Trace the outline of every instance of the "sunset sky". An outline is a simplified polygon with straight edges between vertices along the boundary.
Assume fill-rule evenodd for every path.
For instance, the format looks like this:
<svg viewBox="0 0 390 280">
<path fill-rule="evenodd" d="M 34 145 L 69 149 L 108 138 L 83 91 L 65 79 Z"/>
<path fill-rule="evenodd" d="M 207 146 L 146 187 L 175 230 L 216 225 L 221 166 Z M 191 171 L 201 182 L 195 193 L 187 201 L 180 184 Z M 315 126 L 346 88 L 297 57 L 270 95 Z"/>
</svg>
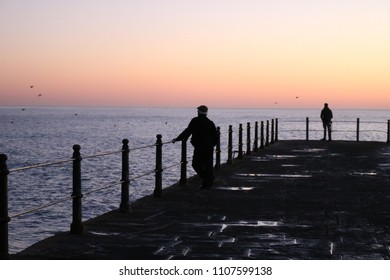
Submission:
<svg viewBox="0 0 390 280">
<path fill-rule="evenodd" d="M 390 0 L 108 0 L 0 0 L 0 106 L 136 106 L 193 107 L 199 104 L 206 104 L 213 107 L 298 108 L 319 108 L 327 101 L 334 108 L 367 108 L 390 109 Z"/>
</svg>

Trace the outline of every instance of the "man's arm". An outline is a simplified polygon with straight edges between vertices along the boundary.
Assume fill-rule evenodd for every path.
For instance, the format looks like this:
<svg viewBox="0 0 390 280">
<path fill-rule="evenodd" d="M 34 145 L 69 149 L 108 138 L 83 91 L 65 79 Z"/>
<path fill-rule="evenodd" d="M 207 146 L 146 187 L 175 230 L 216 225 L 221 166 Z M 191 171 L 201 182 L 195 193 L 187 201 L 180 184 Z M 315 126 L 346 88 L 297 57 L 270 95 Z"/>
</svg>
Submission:
<svg viewBox="0 0 390 280">
<path fill-rule="evenodd" d="M 190 136 L 192 133 L 192 121 L 191 121 L 187 128 L 178 136 L 172 140 L 173 143 L 177 141 L 187 140 Z"/>
</svg>

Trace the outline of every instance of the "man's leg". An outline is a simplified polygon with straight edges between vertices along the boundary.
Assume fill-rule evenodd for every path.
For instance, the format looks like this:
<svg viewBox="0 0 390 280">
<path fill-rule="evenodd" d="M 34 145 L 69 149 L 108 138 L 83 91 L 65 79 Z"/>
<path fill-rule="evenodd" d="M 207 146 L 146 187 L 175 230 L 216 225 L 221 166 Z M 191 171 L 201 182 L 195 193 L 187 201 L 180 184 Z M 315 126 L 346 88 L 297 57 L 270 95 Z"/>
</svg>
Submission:
<svg viewBox="0 0 390 280">
<path fill-rule="evenodd" d="M 325 142 L 326 138 L 326 132 L 327 128 L 325 123 L 323 123 L 324 135 L 322 140 L 324 140 Z"/>
<path fill-rule="evenodd" d="M 214 172 L 213 149 L 212 149 L 208 151 L 205 151 L 204 156 L 204 172 L 205 170 L 204 186 L 205 188 L 209 188 L 213 185 L 214 179 Z"/>
<path fill-rule="evenodd" d="M 331 133 L 331 124 L 329 124 L 327 125 L 328 131 L 328 140 L 331 141 L 332 140 Z"/>
<path fill-rule="evenodd" d="M 213 155 L 213 149 L 209 150 L 205 150 L 195 149 L 192 164 L 193 168 L 197 174 L 202 180 L 202 188 L 209 188 L 212 186 L 214 179 Z"/>
<path fill-rule="evenodd" d="M 203 164 L 202 156 L 202 152 L 196 149 L 194 151 L 192 163 L 192 166 L 195 171 L 200 178 L 204 181 L 206 175 L 205 172 Z"/>
</svg>

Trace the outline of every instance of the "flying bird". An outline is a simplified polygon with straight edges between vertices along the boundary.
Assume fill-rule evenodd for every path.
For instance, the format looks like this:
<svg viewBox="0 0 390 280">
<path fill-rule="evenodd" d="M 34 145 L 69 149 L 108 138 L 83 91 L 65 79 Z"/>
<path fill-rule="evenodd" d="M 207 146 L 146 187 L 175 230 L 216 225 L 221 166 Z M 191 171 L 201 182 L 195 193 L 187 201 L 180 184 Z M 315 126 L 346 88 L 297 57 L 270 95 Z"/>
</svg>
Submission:
<svg viewBox="0 0 390 280">
<path fill-rule="evenodd" d="M 34 86 L 35 85 L 30 85 L 30 88 L 33 88 Z"/>
<path fill-rule="evenodd" d="M 38 98 L 42 96 L 42 94 L 38 94 Z"/>
</svg>

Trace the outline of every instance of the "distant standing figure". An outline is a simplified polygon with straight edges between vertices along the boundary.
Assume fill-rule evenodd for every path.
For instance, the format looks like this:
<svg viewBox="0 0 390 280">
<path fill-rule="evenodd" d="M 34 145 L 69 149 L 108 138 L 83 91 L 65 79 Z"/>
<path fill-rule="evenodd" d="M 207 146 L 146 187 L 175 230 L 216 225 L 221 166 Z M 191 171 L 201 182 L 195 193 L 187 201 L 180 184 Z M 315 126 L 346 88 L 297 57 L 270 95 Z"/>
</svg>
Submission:
<svg viewBox="0 0 390 280">
<path fill-rule="evenodd" d="M 324 132 L 324 136 L 322 140 L 325 141 L 327 132 L 328 130 L 328 140 L 330 141 L 332 140 L 331 136 L 332 122 L 333 115 L 331 110 L 328 105 L 328 103 L 326 103 L 325 102 L 324 107 L 321 111 L 321 115 L 320 116 L 323 123 Z"/>
<path fill-rule="evenodd" d="M 213 154 L 215 146 L 217 142 L 217 130 L 215 124 L 207 117 L 208 109 L 206 105 L 202 105 L 197 108 L 198 116 L 193 118 L 190 122 L 188 126 L 179 136 L 172 140 L 173 144 L 177 141 L 187 140 L 192 134 L 191 143 L 194 147 L 192 166 L 197 174 L 202 180 L 202 184 L 201 189 L 208 189 L 212 187 L 214 180 Z"/>
</svg>

